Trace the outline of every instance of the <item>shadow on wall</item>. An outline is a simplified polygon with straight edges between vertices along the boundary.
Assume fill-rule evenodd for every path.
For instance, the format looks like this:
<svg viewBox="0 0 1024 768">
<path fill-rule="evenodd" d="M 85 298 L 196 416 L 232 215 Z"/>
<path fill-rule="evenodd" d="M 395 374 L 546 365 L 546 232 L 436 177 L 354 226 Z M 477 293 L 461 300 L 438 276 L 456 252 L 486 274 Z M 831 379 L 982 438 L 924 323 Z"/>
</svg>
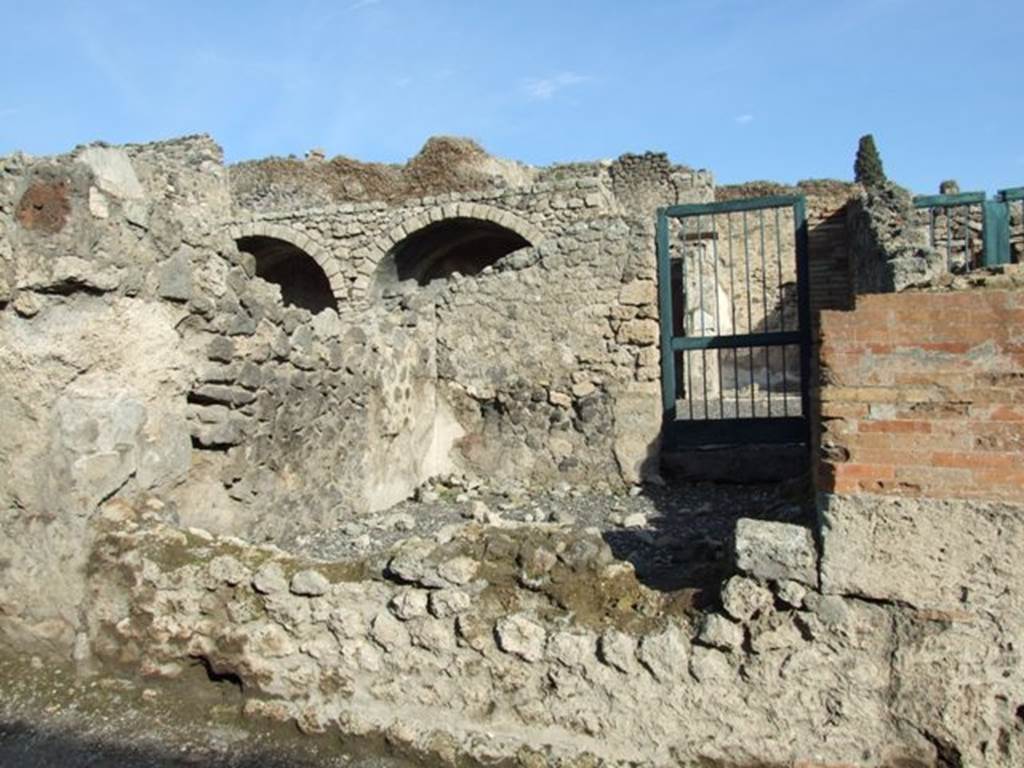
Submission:
<svg viewBox="0 0 1024 768">
<path fill-rule="evenodd" d="M 457 217 L 433 223 L 413 233 L 397 244 L 381 262 L 377 276 L 377 291 L 383 291 L 405 281 L 414 280 L 422 287 L 436 280 L 449 278 L 456 273 L 466 276 L 477 274 L 514 251 L 531 247 L 531 243 L 519 234 L 496 223 L 479 219 Z"/>
<path fill-rule="evenodd" d="M 284 240 L 265 236 L 248 236 L 237 239 L 238 249 L 255 257 L 257 276 L 280 287 L 283 303 L 287 306 L 296 306 L 316 314 L 327 308 L 337 309 L 337 302 L 326 274 L 311 256 L 297 246 Z"/>
</svg>

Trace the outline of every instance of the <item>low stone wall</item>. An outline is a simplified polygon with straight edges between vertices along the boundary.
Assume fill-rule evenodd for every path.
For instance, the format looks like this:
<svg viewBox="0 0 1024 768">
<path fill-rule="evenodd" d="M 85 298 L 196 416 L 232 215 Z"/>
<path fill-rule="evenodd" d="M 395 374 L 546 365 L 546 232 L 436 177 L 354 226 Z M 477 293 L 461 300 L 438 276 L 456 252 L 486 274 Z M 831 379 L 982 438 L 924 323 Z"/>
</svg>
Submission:
<svg viewBox="0 0 1024 768">
<path fill-rule="evenodd" d="M 639 584 L 629 564 L 615 561 L 600 537 L 560 525 L 465 523 L 428 540 L 409 539 L 366 561 L 309 562 L 275 549 L 162 525 L 159 502 L 132 509 L 115 501 L 104 510 L 91 563 L 89 615 L 91 644 L 83 663 L 113 665 L 154 678 L 179 676 L 188 665 L 202 663 L 214 678 L 234 680 L 243 690 L 247 715 L 296 722 L 302 730 L 385 735 L 390 742 L 444 765 L 505 760 L 518 766 L 575 765 L 943 765 L 930 736 L 917 729 L 912 696 L 932 694 L 914 666 L 922 663 L 916 639 L 930 634 L 929 619 L 864 601 L 822 596 L 817 590 L 816 549 L 807 528 L 742 520 L 737 533 L 737 574 L 723 585 L 718 610 L 703 613 Z M 1010 765 L 1019 752 L 1016 743 L 1001 748 L 991 765 Z M 988 736 L 988 723 L 970 724 L 970 735 Z"/>
</svg>

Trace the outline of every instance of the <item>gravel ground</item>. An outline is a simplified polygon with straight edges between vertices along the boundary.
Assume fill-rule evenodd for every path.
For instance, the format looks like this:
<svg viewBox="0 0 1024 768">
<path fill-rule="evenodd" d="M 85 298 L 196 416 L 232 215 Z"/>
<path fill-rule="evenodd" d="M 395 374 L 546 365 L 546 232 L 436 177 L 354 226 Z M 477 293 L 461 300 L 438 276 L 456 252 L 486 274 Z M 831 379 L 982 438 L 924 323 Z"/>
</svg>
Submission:
<svg viewBox="0 0 1024 768">
<path fill-rule="evenodd" d="M 282 542 L 282 548 L 327 561 L 371 557 L 412 536 L 446 542 L 468 521 L 527 524 L 552 523 L 600 531 L 617 558 L 632 562 L 641 581 L 654 589 L 669 590 L 707 586 L 729 573 L 732 534 L 738 517 L 751 517 L 800 522 L 807 516 L 800 483 L 760 485 L 718 485 L 708 483 L 636 486 L 627 492 L 580 490 L 566 485 L 536 496 L 514 490 L 496 494 L 462 478 L 451 478 L 420 490 L 416 498 L 383 512 Z"/>
</svg>

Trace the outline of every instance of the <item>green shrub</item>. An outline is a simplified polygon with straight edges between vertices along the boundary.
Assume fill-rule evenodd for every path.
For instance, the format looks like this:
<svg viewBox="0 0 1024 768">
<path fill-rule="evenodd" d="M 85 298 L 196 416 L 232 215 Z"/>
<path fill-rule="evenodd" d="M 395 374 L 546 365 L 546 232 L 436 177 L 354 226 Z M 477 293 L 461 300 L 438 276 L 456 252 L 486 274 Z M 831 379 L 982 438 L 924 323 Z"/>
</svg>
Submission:
<svg viewBox="0 0 1024 768">
<path fill-rule="evenodd" d="M 872 135 L 868 134 L 860 138 L 854 166 L 855 180 L 867 187 L 876 186 L 886 181 L 883 165 Z"/>
</svg>

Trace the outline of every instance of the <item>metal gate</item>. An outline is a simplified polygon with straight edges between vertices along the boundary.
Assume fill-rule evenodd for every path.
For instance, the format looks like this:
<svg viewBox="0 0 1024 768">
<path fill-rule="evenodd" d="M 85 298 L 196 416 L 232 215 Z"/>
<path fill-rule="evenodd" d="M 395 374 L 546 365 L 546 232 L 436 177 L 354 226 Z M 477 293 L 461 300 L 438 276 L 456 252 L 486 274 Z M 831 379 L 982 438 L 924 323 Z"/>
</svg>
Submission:
<svg viewBox="0 0 1024 768">
<path fill-rule="evenodd" d="M 658 210 L 657 251 L 664 428 L 666 448 L 753 443 L 806 443 L 808 438 L 809 310 L 806 205 L 803 196 L 776 196 L 702 204 L 678 205 Z"/>
<path fill-rule="evenodd" d="M 945 255 L 947 269 L 953 272 L 965 272 L 981 267 L 991 267 L 1011 263 L 1021 251 L 1014 252 L 1013 243 L 1019 249 L 1024 241 L 1024 187 L 999 190 L 992 199 L 987 199 L 985 192 L 975 192 L 918 196 L 914 198 L 914 205 L 926 218 L 916 223 L 927 226 L 930 245 Z"/>
</svg>

